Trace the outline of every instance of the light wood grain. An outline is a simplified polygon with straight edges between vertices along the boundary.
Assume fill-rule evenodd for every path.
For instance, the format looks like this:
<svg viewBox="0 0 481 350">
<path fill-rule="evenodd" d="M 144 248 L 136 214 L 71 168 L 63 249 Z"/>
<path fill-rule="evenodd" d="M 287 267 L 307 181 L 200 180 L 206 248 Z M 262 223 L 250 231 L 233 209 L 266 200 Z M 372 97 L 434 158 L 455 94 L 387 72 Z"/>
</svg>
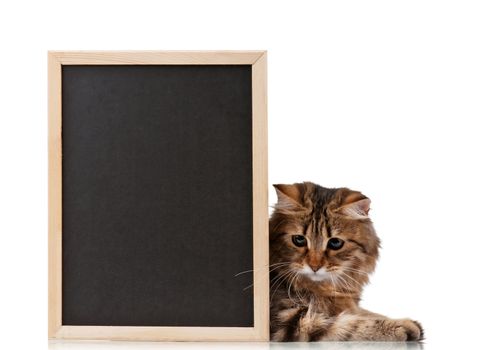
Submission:
<svg viewBox="0 0 481 350">
<path fill-rule="evenodd" d="M 253 64 L 263 55 L 263 51 L 50 51 L 62 65 L 98 65 L 102 64 L 113 65 L 126 65 L 130 64 L 147 65 L 213 65 L 217 64 L 228 65 L 237 65 L 244 64 L 249 65 Z"/>
<path fill-rule="evenodd" d="M 61 116 L 61 65 L 54 55 L 48 54 L 48 137 L 49 159 L 48 163 L 49 175 L 48 205 L 49 207 L 48 221 L 49 273 L 48 277 L 49 289 L 48 297 L 49 311 L 49 318 L 48 327 L 49 337 L 54 337 L 61 325 L 62 285 L 62 262 L 61 258 L 62 246 L 61 242 L 62 236 L 62 163 Z"/>
<path fill-rule="evenodd" d="M 80 339 L 113 340 L 146 341 L 265 341 L 265 338 L 260 338 L 258 333 L 251 327 L 150 327 L 96 326 L 62 326 L 57 333 L 57 338 L 68 339 Z"/>
<path fill-rule="evenodd" d="M 49 125 L 48 129 L 49 161 L 49 316 L 48 330 L 49 338 L 66 339 L 131 340 L 153 341 L 269 341 L 269 277 L 264 273 L 269 261 L 268 222 L 267 153 L 267 57 L 266 51 L 71 51 L 51 51 L 48 56 Z M 109 326 L 70 326 L 62 325 L 62 132 L 61 79 L 62 65 L 129 65 L 133 64 L 172 65 L 201 65 L 224 64 L 228 65 L 241 64 L 252 65 L 252 105 L 253 209 L 254 327 L 131 327 Z"/>
<path fill-rule="evenodd" d="M 268 215 L 268 177 L 267 108 L 267 54 L 266 52 L 252 65 L 252 75 L 253 141 L 253 208 L 254 260 L 254 326 L 261 339 L 269 339 L 269 276 L 266 272 L 269 262 Z"/>
</svg>

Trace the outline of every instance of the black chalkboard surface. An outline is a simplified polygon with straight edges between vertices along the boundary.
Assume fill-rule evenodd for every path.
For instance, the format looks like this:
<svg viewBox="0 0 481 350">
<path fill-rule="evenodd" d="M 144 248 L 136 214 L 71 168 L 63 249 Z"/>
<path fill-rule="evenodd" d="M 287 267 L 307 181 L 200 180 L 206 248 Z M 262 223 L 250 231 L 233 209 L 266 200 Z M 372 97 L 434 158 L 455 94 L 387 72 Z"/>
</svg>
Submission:
<svg viewBox="0 0 481 350">
<path fill-rule="evenodd" d="M 269 340 L 268 229 L 266 51 L 50 51 L 48 57 L 49 80 L 49 337 L 61 339 L 142 340 L 166 341 Z"/>
<path fill-rule="evenodd" d="M 251 67 L 247 65 L 227 66 L 83 66 L 71 65 L 62 68 L 63 157 L 63 239 L 62 243 L 63 275 L 62 319 L 65 325 L 144 326 L 253 326 L 253 288 L 243 289 L 252 283 L 252 274 L 245 274 L 235 277 L 236 273 L 252 269 L 252 110 Z"/>
</svg>

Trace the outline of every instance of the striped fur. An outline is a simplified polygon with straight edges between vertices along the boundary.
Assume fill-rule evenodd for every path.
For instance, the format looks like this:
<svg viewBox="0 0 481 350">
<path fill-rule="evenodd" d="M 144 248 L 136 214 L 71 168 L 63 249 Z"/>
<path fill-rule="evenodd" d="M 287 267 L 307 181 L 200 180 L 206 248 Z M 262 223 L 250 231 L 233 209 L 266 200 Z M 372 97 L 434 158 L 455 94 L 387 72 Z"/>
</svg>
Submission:
<svg viewBox="0 0 481 350">
<path fill-rule="evenodd" d="M 370 200 L 359 192 L 343 188 L 328 189 L 309 182 L 290 185 L 274 185 L 279 199 L 270 220 L 271 340 L 276 341 L 420 341 L 423 337 L 423 330 L 418 322 L 407 319 L 392 319 L 364 310 L 358 306 L 363 287 L 368 281 L 369 274 L 374 271 L 380 243 L 368 214 L 369 210 Z M 329 243 L 331 239 L 340 240 L 344 243 L 339 249 Z M 302 236 L 300 244 L 293 236 Z"/>
</svg>

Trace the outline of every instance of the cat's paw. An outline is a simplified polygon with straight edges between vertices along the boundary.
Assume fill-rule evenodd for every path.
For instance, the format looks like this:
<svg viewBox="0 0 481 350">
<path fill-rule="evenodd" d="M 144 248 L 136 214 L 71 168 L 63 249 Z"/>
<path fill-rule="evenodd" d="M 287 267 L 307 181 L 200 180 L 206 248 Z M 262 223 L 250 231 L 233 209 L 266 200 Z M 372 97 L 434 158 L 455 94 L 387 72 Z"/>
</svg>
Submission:
<svg viewBox="0 0 481 350">
<path fill-rule="evenodd" d="M 401 341 L 420 341 L 424 339 L 424 332 L 422 327 L 419 322 L 408 319 L 400 319 L 398 320 L 392 320 L 395 322 L 394 327 L 394 332 L 396 340 Z"/>
</svg>

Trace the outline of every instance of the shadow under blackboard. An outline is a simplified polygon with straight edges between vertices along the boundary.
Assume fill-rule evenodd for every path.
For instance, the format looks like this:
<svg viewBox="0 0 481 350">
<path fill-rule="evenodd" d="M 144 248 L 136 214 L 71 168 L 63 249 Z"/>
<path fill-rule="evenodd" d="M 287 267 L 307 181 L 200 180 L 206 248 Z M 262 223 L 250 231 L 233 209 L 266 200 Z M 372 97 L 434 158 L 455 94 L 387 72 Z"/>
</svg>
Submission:
<svg viewBox="0 0 481 350">
<path fill-rule="evenodd" d="M 67 341 L 53 340 L 49 342 L 48 350 L 127 350 L 131 349 L 142 350 L 161 350 L 170 349 L 174 350 L 205 349 L 228 349 L 234 349 L 265 350 L 270 349 L 277 350 L 300 349 L 335 350 L 423 350 L 423 344 L 412 342 L 407 343 L 399 342 L 331 342 L 299 343 L 249 342 L 146 342 L 135 342 L 105 341 Z"/>
</svg>

